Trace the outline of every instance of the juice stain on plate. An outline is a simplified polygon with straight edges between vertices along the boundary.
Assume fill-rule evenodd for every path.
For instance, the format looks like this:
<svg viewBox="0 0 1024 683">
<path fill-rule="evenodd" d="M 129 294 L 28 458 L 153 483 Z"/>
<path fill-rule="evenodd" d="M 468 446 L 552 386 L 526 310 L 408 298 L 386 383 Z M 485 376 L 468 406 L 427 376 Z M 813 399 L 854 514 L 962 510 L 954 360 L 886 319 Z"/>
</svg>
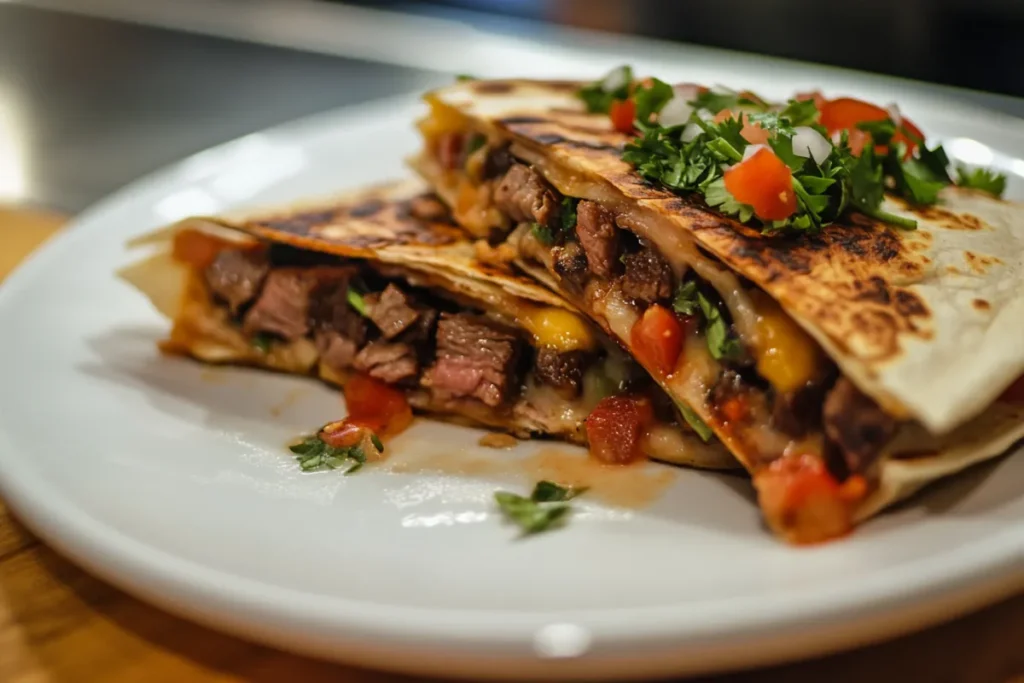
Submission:
<svg viewBox="0 0 1024 683">
<path fill-rule="evenodd" d="M 676 478 L 676 473 L 665 466 L 641 463 L 632 465 L 604 465 L 581 451 L 571 451 L 556 447 L 543 447 L 534 454 L 524 458 L 481 455 L 467 452 L 453 451 L 430 453 L 396 453 L 381 467 L 384 471 L 403 474 L 439 473 L 478 479 L 507 479 L 511 477 L 525 477 L 531 486 L 538 481 L 547 480 L 564 486 L 587 487 L 586 497 L 619 507 L 638 508 L 651 504 L 658 499 Z"/>
<path fill-rule="evenodd" d="M 217 367 L 203 367 L 200 372 L 200 379 L 204 382 L 216 385 L 224 385 L 227 381 L 228 377 L 223 368 Z"/>
<path fill-rule="evenodd" d="M 270 407 L 270 414 L 275 417 L 278 417 L 298 400 L 304 391 L 300 388 L 296 387 L 288 390 L 280 401 Z"/>
</svg>

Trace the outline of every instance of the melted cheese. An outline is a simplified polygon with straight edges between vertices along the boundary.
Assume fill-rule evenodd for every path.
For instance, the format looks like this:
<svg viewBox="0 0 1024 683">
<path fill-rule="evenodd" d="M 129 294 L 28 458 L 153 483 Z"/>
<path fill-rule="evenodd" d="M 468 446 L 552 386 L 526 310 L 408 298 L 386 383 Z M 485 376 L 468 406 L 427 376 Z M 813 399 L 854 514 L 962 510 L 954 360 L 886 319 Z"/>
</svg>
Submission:
<svg viewBox="0 0 1024 683">
<path fill-rule="evenodd" d="M 539 306 L 519 312 L 518 322 L 532 334 L 536 346 L 553 348 L 560 352 L 579 350 L 592 350 L 598 347 L 597 341 L 590 326 L 580 316 L 565 309 Z"/>
<path fill-rule="evenodd" d="M 755 347 L 757 369 L 759 374 L 771 383 L 778 392 L 785 393 L 800 389 L 816 377 L 825 361 L 819 346 L 790 316 L 785 313 L 773 299 L 760 291 L 752 292 L 757 308 L 758 343 Z"/>
</svg>

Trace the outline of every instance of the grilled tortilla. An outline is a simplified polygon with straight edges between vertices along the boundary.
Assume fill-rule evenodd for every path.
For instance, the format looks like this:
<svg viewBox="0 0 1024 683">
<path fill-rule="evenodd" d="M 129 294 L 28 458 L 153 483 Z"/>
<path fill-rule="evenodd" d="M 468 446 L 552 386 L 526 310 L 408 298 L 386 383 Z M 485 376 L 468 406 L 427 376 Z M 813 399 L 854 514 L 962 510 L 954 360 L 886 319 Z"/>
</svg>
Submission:
<svg viewBox="0 0 1024 683">
<path fill-rule="evenodd" d="M 676 195 L 645 180 L 619 157 L 629 137 L 613 130 L 606 115 L 587 114 L 576 94 L 582 82 L 466 81 L 428 94 L 429 113 L 419 124 L 425 147 L 410 163 L 451 206 L 456 220 L 478 237 L 508 236 L 523 268 L 576 305 L 634 353 L 674 399 L 690 407 L 754 476 L 765 518 L 776 532 L 794 542 L 818 541 L 843 534 L 856 522 L 932 480 L 1001 453 L 1024 435 L 1021 406 L 996 400 L 1024 369 L 1024 206 L 960 188 L 946 188 L 936 206 L 918 210 L 895 198 L 885 199 L 884 210 L 918 220 L 917 231 L 901 231 L 861 215 L 844 218 L 816 233 L 790 237 L 766 236 L 709 208 L 701 199 Z M 684 284 L 705 296 L 697 315 L 720 320 L 718 330 L 687 324 L 678 363 L 668 371 L 655 367 L 636 344 L 636 326 L 656 304 L 669 311 Z M 724 325 L 740 345 L 725 355 L 719 343 Z M 928 457 L 920 456 L 922 435 L 928 435 Z"/>
<path fill-rule="evenodd" d="M 451 221 L 443 204 L 425 194 L 421 182 L 405 181 L 291 207 L 215 217 L 193 217 L 133 241 L 133 247 L 155 249 L 155 253 L 120 272 L 122 277 L 147 295 L 174 324 L 161 349 L 210 363 L 246 364 L 296 374 L 311 374 L 341 386 L 353 372 L 365 373 L 403 389 L 414 409 L 452 420 L 499 429 L 523 438 L 538 435 L 586 444 L 583 419 L 603 396 L 625 390 L 649 398 L 657 417 L 644 438 L 644 449 L 653 457 L 673 463 L 712 468 L 734 468 L 736 462 L 721 446 L 704 444 L 676 420 L 674 405 L 640 367 L 565 301 L 499 261 L 488 264 L 477 258 L 478 250 Z"/>
</svg>

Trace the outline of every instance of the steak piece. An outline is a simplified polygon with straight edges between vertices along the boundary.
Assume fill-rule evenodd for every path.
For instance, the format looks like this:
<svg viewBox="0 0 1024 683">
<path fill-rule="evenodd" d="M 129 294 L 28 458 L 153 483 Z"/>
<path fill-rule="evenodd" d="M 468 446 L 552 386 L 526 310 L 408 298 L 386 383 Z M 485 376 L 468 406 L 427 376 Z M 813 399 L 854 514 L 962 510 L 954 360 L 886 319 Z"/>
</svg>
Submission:
<svg viewBox="0 0 1024 683">
<path fill-rule="evenodd" d="M 825 398 L 823 410 L 824 431 L 827 438 L 838 446 L 851 473 L 862 473 L 868 470 L 897 428 L 897 421 L 882 411 L 872 399 L 862 393 L 846 377 L 841 377 Z"/>
<path fill-rule="evenodd" d="M 811 384 L 797 390 L 784 393 L 775 392 L 772 402 L 772 422 L 774 426 L 790 436 L 799 437 L 806 435 L 814 426 L 821 424 L 821 420 L 824 388 L 823 384 Z"/>
<path fill-rule="evenodd" d="M 669 264 L 656 249 L 645 246 L 639 251 L 625 256 L 623 260 L 625 272 L 621 280 L 623 294 L 635 302 L 648 305 L 671 298 L 673 291 L 673 272 Z"/>
<path fill-rule="evenodd" d="M 224 249 L 217 254 L 214 260 L 203 272 L 206 283 L 216 298 L 228 304 L 232 313 L 236 314 L 256 296 L 270 268 L 267 256 L 264 250 L 244 249 Z"/>
<path fill-rule="evenodd" d="M 567 282 L 579 288 L 583 287 L 588 269 L 588 258 L 578 242 L 568 242 L 563 246 L 553 248 L 552 253 L 554 261 L 553 266 L 555 273 Z"/>
<path fill-rule="evenodd" d="M 509 150 L 509 146 L 505 145 L 490 149 L 486 158 L 484 166 L 484 179 L 493 179 L 505 175 L 515 162 Z"/>
<path fill-rule="evenodd" d="M 562 396 L 568 399 L 578 396 L 582 387 L 583 372 L 590 358 L 590 354 L 582 350 L 576 350 L 563 352 L 547 347 L 538 349 L 535 366 L 535 374 L 540 381 L 557 389 Z"/>
<path fill-rule="evenodd" d="M 585 253 L 590 271 L 600 277 L 609 277 L 616 269 L 619 248 L 618 229 L 615 224 L 613 215 L 596 202 L 582 199 L 577 206 L 577 221 L 576 230 L 579 242 Z"/>
<path fill-rule="evenodd" d="M 354 357 L 354 367 L 358 370 L 366 373 L 387 383 L 392 384 L 415 377 L 419 368 L 415 351 L 411 345 L 399 343 L 371 342 Z"/>
<path fill-rule="evenodd" d="M 497 208 L 504 212 L 515 222 L 535 222 L 543 226 L 554 227 L 559 218 L 560 208 L 558 195 L 536 171 L 522 164 L 515 164 L 508 171 L 495 190 L 494 199 Z"/>
<path fill-rule="evenodd" d="M 267 276 L 261 293 L 243 319 L 243 331 L 250 336 L 260 332 L 273 334 L 290 341 L 306 335 L 310 330 L 309 317 L 311 294 L 319 283 L 315 271 L 308 269 L 281 268 L 271 270 Z"/>
<path fill-rule="evenodd" d="M 515 385 L 514 376 L 518 359 L 522 351 L 523 343 L 514 332 L 478 316 L 459 314 L 441 313 L 437 328 L 437 343 L 436 360 L 423 379 L 423 384 L 431 388 L 432 392 L 441 399 L 475 398 L 494 408 L 506 401 Z"/>
<path fill-rule="evenodd" d="M 407 329 L 416 322 L 420 314 L 418 310 L 412 307 L 410 298 L 393 283 L 389 283 L 381 294 L 372 294 L 365 297 L 368 316 L 380 330 L 383 336 L 388 339 L 393 338 Z"/>
<path fill-rule="evenodd" d="M 318 283 L 313 293 L 310 305 L 310 318 L 312 327 L 319 333 L 324 332 L 337 333 L 354 342 L 357 347 L 361 347 L 366 339 L 368 330 L 366 320 L 348 303 L 347 294 L 351 272 L 343 269 L 316 269 Z"/>
<path fill-rule="evenodd" d="M 324 331 L 316 333 L 316 347 L 320 355 L 320 362 L 338 372 L 346 370 L 352 366 L 358 351 L 358 346 L 356 342 L 334 331 Z"/>
<path fill-rule="evenodd" d="M 438 313 L 435 309 L 423 307 L 419 309 L 416 321 L 405 330 L 397 339 L 404 343 L 416 345 L 422 351 L 424 348 L 431 349 L 436 325 L 438 317 Z"/>
</svg>

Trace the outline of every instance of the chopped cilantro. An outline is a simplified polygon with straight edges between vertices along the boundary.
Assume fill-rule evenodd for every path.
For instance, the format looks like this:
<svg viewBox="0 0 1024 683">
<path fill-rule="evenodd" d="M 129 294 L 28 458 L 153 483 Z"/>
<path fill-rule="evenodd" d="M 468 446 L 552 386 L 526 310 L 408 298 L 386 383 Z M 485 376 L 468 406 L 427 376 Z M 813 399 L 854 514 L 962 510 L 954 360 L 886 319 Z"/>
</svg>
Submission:
<svg viewBox="0 0 1024 683">
<path fill-rule="evenodd" d="M 673 302 L 673 309 L 677 312 L 684 315 L 695 315 L 700 311 L 698 299 L 697 281 L 689 280 L 681 283 L 676 292 Z"/>
<path fill-rule="evenodd" d="M 676 404 L 679 411 L 686 422 L 705 443 L 709 442 L 714 437 L 714 433 L 692 408 L 685 404 L 677 401 Z"/>
<path fill-rule="evenodd" d="M 304 437 L 298 442 L 289 446 L 289 450 L 296 455 L 301 470 L 306 472 L 324 469 L 337 469 L 345 465 L 349 465 L 343 474 L 348 475 L 360 470 L 367 461 L 367 456 L 363 446 L 359 444 L 343 448 L 334 447 L 326 443 L 318 433 Z M 377 435 L 370 432 L 369 437 L 373 447 L 380 453 L 384 450 L 383 444 Z"/>
<path fill-rule="evenodd" d="M 269 353 L 274 338 L 268 334 L 260 332 L 255 334 L 250 340 L 251 346 L 263 354 Z"/>
<path fill-rule="evenodd" d="M 532 223 L 531 232 L 538 241 L 547 246 L 554 244 L 554 236 L 551 230 L 546 226 L 536 222 Z"/>
<path fill-rule="evenodd" d="M 562 238 L 566 237 L 575 230 L 577 221 L 577 207 L 580 199 L 569 197 L 564 197 L 561 204 L 561 226 Z"/>
<path fill-rule="evenodd" d="M 467 73 L 461 73 L 455 75 L 456 81 L 460 82 L 465 81 L 471 81 L 478 80 L 477 77 Z"/>
<path fill-rule="evenodd" d="M 627 65 L 615 69 L 603 78 L 583 87 L 577 92 L 577 96 L 584 101 L 589 113 L 608 113 L 614 100 L 626 100 L 629 96 L 633 81 L 633 75 L 632 68 Z M 616 87 L 608 88 L 609 83 Z"/>
<path fill-rule="evenodd" d="M 586 488 L 563 487 L 550 481 L 542 481 L 537 483 L 529 497 L 505 491 L 496 492 L 494 497 L 499 508 L 506 517 L 520 527 L 526 536 L 554 528 L 562 523 L 571 510 L 566 502 L 585 492 Z"/>
<path fill-rule="evenodd" d="M 705 332 L 708 346 L 713 357 L 717 360 L 734 360 L 742 356 L 742 347 L 739 341 L 731 331 L 721 312 L 720 308 L 707 299 L 704 294 L 698 291 L 697 300 L 706 322 Z"/>
<path fill-rule="evenodd" d="M 673 98 L 674 94 L 672 87 L 668 84 L 653 77 L 649 86 L 645 85 L 638 86 L 633 96 L 636 106 L 636 119 L 643 123 L 648 123 L 652 115 L 657 113 Z"/>
<path fill-rule="evenodd" d="M 368 316 L 368 311 L 363 294 L 356 290 L 356 288 L 350 285 L 347 290 L 346 295 L 347 301 L 352 308 L 356 310 L 361 316 L 366 317 Z"/>
<path fill-rule="evenodd" d="M 486 137 L 483 135 L 479 133 L 472 135 L 466 144 L 465 154 L 467 156 L 475 152 L 484 146 L 486 142 Z"/>
<path fill-rule="evenodd" d="M 982 168 L 969 169 L 963 166 L 958 166 L 956 184 L 963 187 L 971 188 L 986 192 L 998 198 L 1002 196 L 1005 191 L 1007 179 L 1006 175 L 998 173 Z"/>
</svg>

